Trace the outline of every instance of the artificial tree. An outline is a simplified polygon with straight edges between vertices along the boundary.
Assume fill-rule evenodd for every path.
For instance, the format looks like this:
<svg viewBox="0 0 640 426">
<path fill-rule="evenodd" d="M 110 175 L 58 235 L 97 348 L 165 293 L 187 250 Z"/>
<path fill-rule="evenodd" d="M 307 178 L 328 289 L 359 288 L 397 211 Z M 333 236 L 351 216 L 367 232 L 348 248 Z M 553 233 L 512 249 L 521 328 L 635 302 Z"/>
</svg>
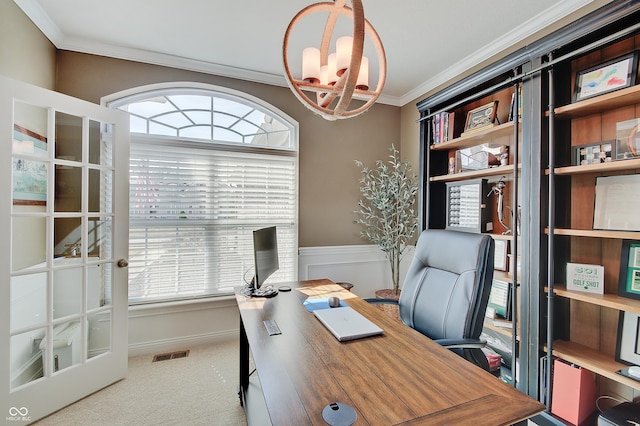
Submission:
<svg viewBox="0 0 640 426">
<path fill-rule="evenodd" d="M 379 159 L 373 169 L 368 167 L 358 160 L 354 161 L 361 170 L 360 189 L 362 197 L 359 201 L 358 205 L 360 209 L 354 212 L 359 217 L 354 221 L 364 227 L 361 233 L 362 237 L 377 245 L 385 254 L 390 263 L 394 294 L 398 295 L 400 288 L 400 262 L 417 228 L 418 222 L 414 207 L 415 199 L 418 189 L 417 178 L 413 173 L 410 163 L 406 161 L 401 161 L 398 150 L 391 144 L 388 164 Z"/>
</svg>

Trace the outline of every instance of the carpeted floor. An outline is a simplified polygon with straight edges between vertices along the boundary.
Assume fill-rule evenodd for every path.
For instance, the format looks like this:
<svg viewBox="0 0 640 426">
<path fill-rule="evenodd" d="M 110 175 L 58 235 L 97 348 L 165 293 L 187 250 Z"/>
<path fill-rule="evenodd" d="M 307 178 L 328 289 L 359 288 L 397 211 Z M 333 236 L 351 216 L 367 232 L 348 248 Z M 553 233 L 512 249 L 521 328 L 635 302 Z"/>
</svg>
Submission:
<svg viewBox="0 0 640 426">
<path fill-rule="evenodd" d="M 186 358 L 176 358 L 163 361 L 152 362 L 153 354 L 129 358 L 129 374 L 127 378 L 79 401 L 37 422 L 37 426 L 112 425 L 202 425 L 246 426 L 246 419 L 237 395 L 239 359 L 239 348 L 236 340 L 189 348 L 190 352 Z"/>
</svg>

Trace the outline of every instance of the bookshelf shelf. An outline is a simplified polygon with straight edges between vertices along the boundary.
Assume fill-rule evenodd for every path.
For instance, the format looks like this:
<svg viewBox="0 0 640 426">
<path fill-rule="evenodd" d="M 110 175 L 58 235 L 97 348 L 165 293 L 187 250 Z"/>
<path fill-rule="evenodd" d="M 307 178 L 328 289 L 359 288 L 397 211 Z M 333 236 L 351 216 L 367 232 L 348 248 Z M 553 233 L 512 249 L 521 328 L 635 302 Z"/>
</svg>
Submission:
<svg viewBox="0 0 640 426">
<path fill-rule="evenodd" d="M 514 173 L 514 169 L 513 165 L 508 165 L 504 166 L 500 166 L 474 171 L 434 176 L 429 179 L 432 182 L 448 182 L 465 180 L 469 179 L 502 175 L 510 175 Z"/>
<path fill-rule="evenodd" d="M 506 137 L 514 134 L 514 122 L 509 122 L 468 135 L 463 136 L 441 143 L 430 145 L 430 150 L 446 150 L 467 148 L 481 144 L 490 142 L 496 139 Z"/>
<path fill-rule="evenodd" d="M 622 311 L 632 312 L 640 315 L 640 300 L 638 300 L 622 297 L 615 294 L 606 293 L 602 295 L 590 293 L 567 290 L 565 284 L 554 284 L 554 294 L 561 297 L 567 298 L 572 300 L 576 300 L 592 304 Z M 548 288 L 545 288 L 545 292 L 548 292 Z"/>
<path fill-rule="evenodd" d="M 615 372 L 627 366 L 615 361 L 614 358 L 601 352 L 576 343 L 560 340 L 553 341 L 553 355 L 591 371 L 597 374 L 608 378 L 616 382 L 624 384 L 640 391 L 640 382 L 627 378 Z"/>
<path fill-rule="evenodd" d="M 559 119 L 572 119 L 600 113 L 633 104 L 640 103 L 640 84 L 589 99 L 560 107 L 555 109 L 555 117 Z"/>
</svg>

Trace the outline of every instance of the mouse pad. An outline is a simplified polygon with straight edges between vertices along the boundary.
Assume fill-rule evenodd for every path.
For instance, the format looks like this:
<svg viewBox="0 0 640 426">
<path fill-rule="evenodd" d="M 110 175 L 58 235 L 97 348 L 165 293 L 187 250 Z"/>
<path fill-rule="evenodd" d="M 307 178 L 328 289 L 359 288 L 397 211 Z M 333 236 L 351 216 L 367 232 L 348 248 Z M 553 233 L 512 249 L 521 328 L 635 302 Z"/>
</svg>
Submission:
<svg viewBox="0 0 640 426">
<path fill-rule="evenodd" d="M 629 368 L 628 367 L 617 371 L 615 372 L 617 373 L 624 376 L 634 380 L 640 382 L 640 379 L 629 374 L 628 371 Z"/>
<path fill-rule="evenodd" d="M 330 307 L 328 303 L 328 298 L 319 298 L 317 299 L 308 299 L 303 302 L 303 304 L 310 313 L 318 309 L 329 309 Z M 340 307 L 349 306 L 342 300 L 340 300 Z"/>
</svg>

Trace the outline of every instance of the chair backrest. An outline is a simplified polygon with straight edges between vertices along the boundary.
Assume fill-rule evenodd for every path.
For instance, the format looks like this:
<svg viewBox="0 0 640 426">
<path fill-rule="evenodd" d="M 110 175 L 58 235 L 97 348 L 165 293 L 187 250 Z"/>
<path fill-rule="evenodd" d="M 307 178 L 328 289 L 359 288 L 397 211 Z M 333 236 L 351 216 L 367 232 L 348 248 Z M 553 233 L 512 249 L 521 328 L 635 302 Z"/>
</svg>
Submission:
<svg viewBox="0 0 640 426">
<path fill-rule="evenodd" d="M 481 333 L 493 277 L 494 263 L 494 240 L 487 235 L 445 230 L 428 229 L 422 232 L 417 243 L 414 256 L 403 284 L 399 300 L 399 314 L 404 323 L 433 339 L 478 339 Z M 468 351 L 455 351 L 468 358 Z M 474 356 L 478 356 L 479 349 L 475 349 Z"/>
</svg>

